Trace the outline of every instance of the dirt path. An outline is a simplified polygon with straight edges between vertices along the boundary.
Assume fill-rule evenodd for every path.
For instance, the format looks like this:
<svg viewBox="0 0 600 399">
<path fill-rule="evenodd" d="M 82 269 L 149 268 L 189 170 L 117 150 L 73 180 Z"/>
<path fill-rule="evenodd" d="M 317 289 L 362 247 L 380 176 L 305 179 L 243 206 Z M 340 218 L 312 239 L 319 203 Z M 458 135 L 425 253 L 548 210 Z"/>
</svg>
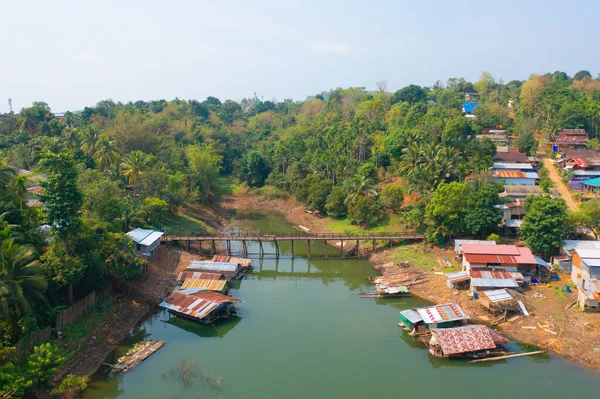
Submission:
<svg viewBox="0 0 600 399">
<path fill-rule="evenodd" d="M 559 192 L 561 196 L 565 201 L 569 210 L 572 211 L 578 211 L 579 209 L 577 203 L 573 200 L 569 191 L 555 167 L 553 161 L 547 157 L 543 149 L 540 147 L 538 150 L 538 157 L 542 160 L 545 167 L 549 172 L 549 176 L 553 183 L 555 187 Z"/>
</svg>

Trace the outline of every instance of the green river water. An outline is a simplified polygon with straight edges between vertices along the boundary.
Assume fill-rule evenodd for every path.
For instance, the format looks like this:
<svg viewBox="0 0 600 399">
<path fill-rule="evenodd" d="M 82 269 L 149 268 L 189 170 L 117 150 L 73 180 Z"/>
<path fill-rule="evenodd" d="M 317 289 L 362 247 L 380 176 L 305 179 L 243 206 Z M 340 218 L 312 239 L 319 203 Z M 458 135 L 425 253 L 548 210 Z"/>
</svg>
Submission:
<svg viewBox="0 0 600 399">
<path fill-rule="evenodd" d="M 296 259 L 290 259 L 290 246 L 284 243 L 281 247 L 282 259 L 254 260 L 255 271 L 231 290 L 231 295 L 246 302 L 238 304 L 238 316 L 207 326 L 174 317 L 163 311 L 157 311 L 142 322 L 109 358 L 109 362 L 142 339 L 165 340 L 167 345 L 128 374 L 98 374 L 84 393 L 84 398 L 353 398 L 360 399 L 380 397 L 449 398 L 600 398 L 600 375 L 555 356 L 543 355 L 472 365 L 462 361 L 431 359 L 425 347 L 407 335 L 397 326 L 399 310 L 426 304 L 420 299 L 362 299 L 352 293 L 371 288 L 366 278 L 377 273 L 367 261 L 316 258 L 323 253 L 322 245 L 312 245 L 311 252 L 314 258 L 309 261 L 305 258 L 306 247 L 296 243 Z M 220 387 L 209 387 L 200 376 L 186 386 L 167 372 L 183 361 L 195 362 L 198 371 L 222 377 Z M 251 215 L 245 224 L 265 232 L 285 232 L 293 229 L 282 217 L 274 215 Z M 512 342 L 512 349 L 517 351 L 532 350 Z M 265 251 L 275 252 L 267 244 Z M 249 247 L 250 251 L 258 252 L 257 247 Z M 336 251 L 330 247 L 330 255 Z"/>
</svg>

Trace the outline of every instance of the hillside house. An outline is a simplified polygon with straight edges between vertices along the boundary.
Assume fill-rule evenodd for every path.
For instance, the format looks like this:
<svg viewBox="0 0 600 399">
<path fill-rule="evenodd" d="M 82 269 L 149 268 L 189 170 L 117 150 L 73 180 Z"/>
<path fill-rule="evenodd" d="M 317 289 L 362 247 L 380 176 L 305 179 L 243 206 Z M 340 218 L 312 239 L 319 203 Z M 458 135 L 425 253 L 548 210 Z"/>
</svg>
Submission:
<svg viewBox="0 0 600 399">
<path fill-rule="evenodd" d="M 495 183 L 504 182 L 505 185 L 519 185 L 536 186 L 539 181 L 539 175 L 535 172 L 525 172 L 517 170 L 498 170 L 494 172 Z"/>
<path fill-rule="evenodd" d="M 133 243 L 134 249 L 137 253 L 146 257 L 151 258 L 157 251 L 160 244 L 160 240 L 164 233 L 159 231 L 137 228 L 125 234 L 132 239 Z"/>
<path fill-rule="evenodd" d="M 581 248 L 581 246 L 573 249 L 572 254 L 572 262 L 571 277 L 573 282 L 577 285 L 578 293 L 578 304 L 582 310 L 591 310 L 596 311 L 600 310 L 599 304 L 600 296 L 600 249 L 595 248 L 593 249 Z"/>
<path fill-rule="evenodd" d="M 493 162 L 502 163 L 508 163 L 515 164 L 519 163 L 524 164 L 528 163 L 528 159 L 527 154 L 517 151 L 509 151 L 503 152 L 497 152 L 493 157 Z"/>
<path fill-rule="evenodd" d="M 500 205 L 495 205 L 496 208 L 501 210 L 503 217 L 503 223 L 506 228 L 511 229 L 519 229 L 522 223 L 522 219 L 526 213 L 524 206 L 524 200 L 519 199 L 512 202 Z"/>
<path fill-rule="evenodd" d="M 586 133 L 584 129 L 564 129 L 555 136 L 554 143 L 560 147 L 558 148 L 585 148 L 589 140 L 588 134 Z"/>
<path fill-rule="evenodd" d="M 541 194 L 540 187 L 536 186 L 526 185 L 506 185 L 503 192 L 499 193 L 499 198 L 506 198 L 512 200 L 524 200 L 531 195 L 536 196 Z M 560 194 L 557 189 L 553 188 L 550 193 L 551 198 L 560 198 Z"/>
</svg>

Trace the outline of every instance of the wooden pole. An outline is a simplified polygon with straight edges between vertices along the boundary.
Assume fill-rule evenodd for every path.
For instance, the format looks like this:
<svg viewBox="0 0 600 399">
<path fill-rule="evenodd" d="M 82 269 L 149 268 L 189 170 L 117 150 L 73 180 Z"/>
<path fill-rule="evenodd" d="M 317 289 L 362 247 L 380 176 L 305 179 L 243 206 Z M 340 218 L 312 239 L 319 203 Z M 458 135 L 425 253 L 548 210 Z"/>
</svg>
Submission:
<svg viewBox="0 0 600 399">
<path fill-rule="evenodd" d="M 212 243 L 212 251 L 213 255 L 216 255 L 216 244 L 214 239 L 213 238 L 211 245 Z"/>
<path fill-rule="evenodd" d="M 360 259 L 360 254 L 359 241 L 357 238 L 356 242 L 356 246 L 357 258 Z"/>
<path fill-rule="evenodd" d="M 341 244 L 340 249 L 341 257 L 344 258 L 344 251 L 343 253 L 344 247 L 344 243 L 342 238 L 340 241 Z"/>
<path fill-rule="evenodd" d="M 311 241 L 309 240 L 307 240 L 307 251 L 308 259 L 312 258 L 311 257 L 310 249 L 310 245 Z"/>
<path fill-rule="evenodd" d="M 227 252 L 228 256 L 231 256 L 232 255 L 231 250 L 231 241 L 229 240 L 226 241 L 227 247 Z"/>
<path fill-rule="evenodd" d="M 322 241 L 324 242 L 324 251 L 325 257 L 327 260 L 328 256 L 328 251 L 327 244 L 327 240 Z"/>
<path fill-rule="evenodd" d="M 376 250 L 376 241 L 377 240 L 373 239 L 372 244 L 372 251 L 375 252 Z"/>
<path fill-rule="evenodd" d="M 248 252 L 246 242 L 245 240 L 242 240 L 243 254 L 243 255 L 246 259 L 248 255 Z"/>
<path fill-rule="evenodd" d="M 262 246 L 262 241 L 259 240 L 259 256 L 262 260 L 264 254 L 263 245 Z"/>
<path fill-rule="evenodd" d="M 187 243 L 187 250 L 189 253 L 190 247 L 190 241 L 188 238 Z"/>
<path fill-rule="evenodd" d="M 276 258 L 279 259 L 279 249 L 277 240 L 274 240 L 275 247 L 276 251 Z"/>
<path fill-rule="evenodd" d="M 291 256 L 293 260 L 295 256 L 294 249 L 294 244 L 295 240 L 293 238 L 291 241 Z M 292 266 L 293 268 L 293 264 L 292 262 Z"/>
<path fill-rule="evenodd" d="M 489 358 L 473 360 L 468 362 L 469 364 L 476 363 L 501 360 L 506 359 L 520 357 L 533 355 L 540 354 L 544 353 L 546 351 L 535 351 L 531 352 L 523 353 L 508 355 L 502 356 Z"/>
</svg>

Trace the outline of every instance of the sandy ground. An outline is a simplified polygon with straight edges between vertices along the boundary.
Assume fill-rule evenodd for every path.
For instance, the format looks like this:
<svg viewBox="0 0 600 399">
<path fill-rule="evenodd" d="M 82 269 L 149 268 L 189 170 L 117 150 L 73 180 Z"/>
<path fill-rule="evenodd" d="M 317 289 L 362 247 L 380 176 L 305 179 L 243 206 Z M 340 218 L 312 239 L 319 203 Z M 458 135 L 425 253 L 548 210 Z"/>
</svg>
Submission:
<svg viewBox="0 0 600 399">
<path fill-rule="evenodd" d="M 539 285 L 525 290 L 523 303 L 531 316 L 509 317 L 507 322 L 496 325 L 500 332 L 514 340 L 542 348 L 578 362 L 587 367 L 600 369 L 600 314 L 581 312 L 577 306 L 569 307 L 576 299 L 576 293 L 566 293 L 563 286 L 571 281 L 568 274 L 562 274 L 561 281 L 553 282 L 549 285 Z M 410 286 L 410 291 L 415 295 L 438 304 L 452 302 L 461 304 L 475 322 L 490 324 L 497 318 L 488 312 L 478 301 L 473 299 L 465 290 L 449 289 L 446 285 L 444 276 L 435 274 L 436 270 L 428 270 L 412 265 L 403 266 L 408 271 L 425 272 L 427 278 L 424 282 Z M 388 250 L 371 255 L 371 262 L 385 274 L 385 266 L 394 267 L 399 265 L 390 264 L 389 260 L 394 250 Z M 438 256 L 453 259 L 454 252 L 437 248 L 436 252 Z"/>
<path fill-rule="evenodd" d="M 547 157 L 545 152 L 543 148 L 539 146 L 538 151 L 538 157 L 542 160 L 545 167 L 549 172 L 549 176 L 553 183 L 555 187 L 559 192 L 561 196 L 566 202 L 568 209 L 572 211 L 578 211 L 579 207 L 572 197 L 570 192 L 563 182 L 561 177 L 556 169 L 552 160 Z"/>
</svg>

